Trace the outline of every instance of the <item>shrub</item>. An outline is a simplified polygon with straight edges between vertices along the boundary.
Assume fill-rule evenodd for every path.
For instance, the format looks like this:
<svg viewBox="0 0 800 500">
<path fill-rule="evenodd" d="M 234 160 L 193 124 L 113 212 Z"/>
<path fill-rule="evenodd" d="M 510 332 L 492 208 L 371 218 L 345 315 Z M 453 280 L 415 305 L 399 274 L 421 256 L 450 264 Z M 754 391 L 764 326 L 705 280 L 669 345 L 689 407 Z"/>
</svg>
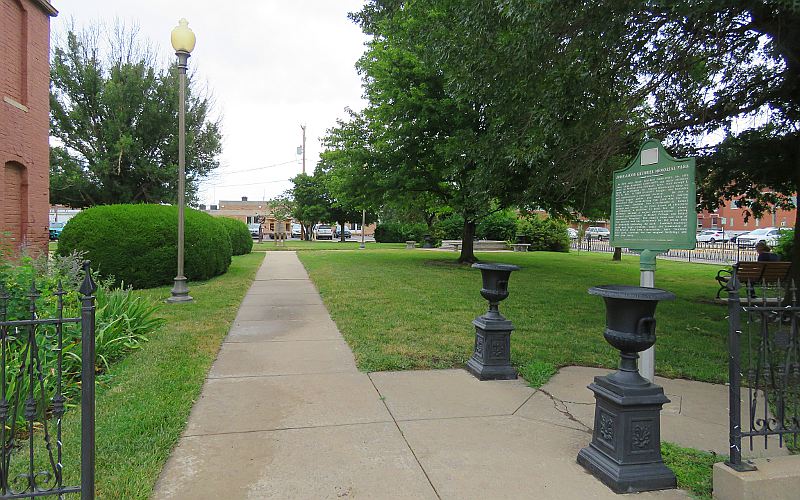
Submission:
<svg viewBox="0 0 800 500">
<path fill-rule="evenodd" d="M 794 237 L 794 230 L 782 231 L 779 239 L 773 250 L 773 252 L 779 255 L 782 261 L 791 261 Z"/>
<path fill-rule="evenodd" d="M 36 302 L 38 318 L 56 318 L 58 283 L 62 283 L 63 317 L 79 317 L 81 304 L 78 289 L 84 278 L 81 264 L 84 259 L 81 253 L 75 252 L 67 256 L 57 258 L 48 263 L 43 259 L 36 260 L 26 257 L 15 263 L 4 262 L 0 258 L 0 288 L 9 298 L 0 304 L 9 320 L 29 319 L 31 279 L 35 278 L 36 287 L 40 295 Z M 120 358 L 140 345 L 152 333 L 163 325 L 164 320 L 156 316 L 159 304 L 133 295 L 125 288 L 109 289 L 110 283 L 93 275 L 98 287 L 96 291 L 96 372 L 106 372 L 109 363 Z M 36 328 L 35 336 L 41 368 L 41 385 L 35 384 L 33 389 L 39 419 L 43 415 L 56 390 L 57 383 L 55 370 L 58 353 L 54 325 L 44 325 Z M 62 371 L 63 391 L 68 400 L 77 396 L 80 387 L 81 353 L 81 333 L 79 323 L 63 324 Z M 25 362 L 27 350 L 27 331 L 16 332 L 10 329 L 7 337 L 6 366 L 7 400 L 16 401 L 16 394 L 26 395 L 29 389 L 29 378 L 16 376 L 30 361 Z M 24 428 L 25 423 L 23 411 L 16 414 L 17 427 Z"/>
<path fill-rule="evenodd" d="M 377 225 L 375 231 L 375 238 L 376 242 L 385 243 L 395 243 L 404 242 L 408 240 L 413 240 L 419 242 L 423 240 L 423 236 L 429 233 L 426 223 L 410 223 L 388 222 Z"/>
<path fill-rule="evenodd" d="M 464 220 L 462 216 L 458 214 L 453 214 L 440 220 L 436 226 L 437 237 L 441 239 L 461 239 L 463 235 L 464 225 Z"/>
<path fill-rule="evenodd" d="M 135 288 L 148 288 L 172 283 L 177 273 L 177 206 L 142 205 L 116 205 L 96 206 L 83 211 L 71 219 L 64 227 L 58 246 L 58 254 L 64 256 L 76 251 L 82 251 L 102 277 L 111 278 L 117 283 L 124 283 Z M 226 272 L 231 261 L 231 241 L 222 225 L 213 216 L 187 208 L 185 220 L 185 276 L 190 280 L 204 280 Z"/>
<path fill-rule="evenodd" d="M 569 240 L 566 229 L 566 224 L 551 218 L 541 218 L 537 216 L 531 216 L 519 219 L 517 226 L 517 233 L 528 237 L 530 244 L 529 250 L 537 250 L 569 252 Z"/>
<path fill-rule="evenodd" d="M 216 219 L 226 230 L 230 239 L 232 250 L 232 255 L 242 255 L 251 253 L 253 246 L 253 239 L 247 225 L 243 222 L 239 220 L 223 216 Z"/>
<path fill-rule="evenodd" d="M 512 211 L 505 211 L 494 212 L 477 223 L 476 232 L 477 239 L 512 241 L 517 231 L 517 217 Z"/>
</svg>

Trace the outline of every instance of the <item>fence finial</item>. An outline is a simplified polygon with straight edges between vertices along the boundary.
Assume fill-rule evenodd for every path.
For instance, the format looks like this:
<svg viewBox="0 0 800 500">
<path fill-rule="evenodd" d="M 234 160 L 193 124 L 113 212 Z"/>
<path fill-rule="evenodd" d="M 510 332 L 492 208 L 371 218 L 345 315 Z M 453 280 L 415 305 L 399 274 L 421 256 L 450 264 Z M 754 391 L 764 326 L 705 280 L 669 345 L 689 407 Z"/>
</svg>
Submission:
<svg viewBox="0 0 800 500">
<path fill-rule="evenodd" d="M 85 296 L 89 296 L 93 294 L 96 290 L 96 285 L 92 278 L 90 267 L 90 260 L 85 260 L 82 265 L 85 276 L 79 291 Z"/>
</svg>

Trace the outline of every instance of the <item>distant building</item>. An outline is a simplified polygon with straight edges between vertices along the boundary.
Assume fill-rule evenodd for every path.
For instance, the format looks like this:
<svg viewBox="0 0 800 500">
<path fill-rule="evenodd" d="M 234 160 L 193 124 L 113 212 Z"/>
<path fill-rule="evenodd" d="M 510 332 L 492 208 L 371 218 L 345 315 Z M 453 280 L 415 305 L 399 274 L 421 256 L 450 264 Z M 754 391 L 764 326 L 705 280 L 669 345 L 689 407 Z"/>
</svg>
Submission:
<svg viewBox="0 0 800 500">
<path fill-rule="evenodd" d="M 0 239 L 2 245 L 16 252 L 25 249 L 34 253 L 47 251 L 48 238 L 49 178 L 49 85 L 50 18 L 57 15 L 56 9 L 46 0 L 0 0 L 0 115 Z"/>
<path fill-rule="evenodd" d="M 269 201 L 249 201 L 246 197 L 242 197 L 241 201 L 232 201 L 220 200 L 218 205 L 211 205 L 211 209 L 205 211 L 214 216 L 223 216 L 237 219 L 249 224 L 258 222 L 263 216 L 263 229 L 265 237 L 272 237 L 276 233 L 284 233 L 291 234 L 291 219 L 279 219 L 274 216 L 273 209 Z"/>
<path fill-rule="evenodd" d="M 725 206 L 713 211 L 704 210 L 698 213 L 698 229 L 723 229 L 727 231 L 750 231 L 762 227 L 781 227 L 794 228 L 797 210 L 785 210 L 777 209 L 773 212 L 764 214 L 760 218 L 756 218 L 751 215 L 748 221 L 744 220 L 744 209 L 736 207 L 735 202 L 726 200 Z M 797 194 L 793 198 L 795 206 L 797 206 Z"/>
</svg>

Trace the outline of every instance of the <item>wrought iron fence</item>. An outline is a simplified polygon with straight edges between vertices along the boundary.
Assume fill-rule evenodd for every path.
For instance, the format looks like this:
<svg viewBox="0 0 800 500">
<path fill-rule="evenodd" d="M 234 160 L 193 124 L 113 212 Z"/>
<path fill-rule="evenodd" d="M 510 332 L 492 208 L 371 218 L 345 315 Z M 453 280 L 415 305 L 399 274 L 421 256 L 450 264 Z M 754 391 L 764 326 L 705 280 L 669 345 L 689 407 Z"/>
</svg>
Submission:
<svg viewBox="0 0 800 500">
<path fill-rule="evenodd" d="M 698 242 L 695 250 L 687 250 L 673 249 L 661 254 L 663 257 L 675 260 L 684 260 L 690 262 L 701 262 L 727 264 L 743 261 L 757 261 L 757 254 L 753 248 L 741 246 L 734 242 L 718 242 L 714 243 Z M 614 249 L 608 240 L 590 239 L 572 239 L 570 243 L 570 249 L 577 251 L 586 251 L 612 253 Z M 623 247 L 622 254 L 634 254 L 632 250 Z"/>
<path fill-rule="evenodd" d="M 728 283 L 729 333 L 729 369 L 730 459 L 727 464 L 739 471 L 754 470 L 754 466 L 742 460 L 742 441 L 747 439 L 751 451 L 755 439 L 763 439 L 765 449 L 769 444 L 769 436 L 777 437 L 777 446 L 782 447 L 787 444 L 796 448 L 800 445 L 800 342 L 798 336 L 798 321 L 800 315 L 795 284 L 785 288 L 786 283 L 769 286 L 765 283 L 739 283 L 735 273 Z M 747 395 L 745 422 L 742 422 L 742 398 Z M 744 299 L 739 296 L 742 289 L 746 291 Z"/>
<path fill-rule="evenodd" d="M 10 295 L 0 282 L 0 417 L 0 499 L 32 498 L 80 493 L 83 500 L 94 499 L 95 335 L 95 284 L 92 279 L 88 260 L 83 266 L 86 276 L 79 290 L 81 306 L 80 317 L 64 317 L 64 297 L 67 293 L 59 282 L 56 291 L 51 294 L 55 297 L 56 318 L 40 318 L 37 304 L 41 296 L 33 278 L 28 292 L 25 319 L 10 319 Z M 62 420 L 68 405 L 64 376 L 64 328 L 80 324 L 81 364 L 80 378 L 81 384 L 81 453 L 80 486 L 64 485 Z M 55 378 L 55 385 L 44 383 Z"/>
</svg>

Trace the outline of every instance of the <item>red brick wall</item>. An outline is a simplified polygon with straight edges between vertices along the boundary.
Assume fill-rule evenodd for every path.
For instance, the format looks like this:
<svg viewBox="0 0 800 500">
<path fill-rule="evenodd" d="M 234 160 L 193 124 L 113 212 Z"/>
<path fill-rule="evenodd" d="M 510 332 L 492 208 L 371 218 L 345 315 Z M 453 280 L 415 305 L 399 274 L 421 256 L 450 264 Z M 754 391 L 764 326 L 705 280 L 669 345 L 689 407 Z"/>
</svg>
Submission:
<svg viewBox="0 0 800 500">
<path fill-rule="evenodd" d="M 48 238 L 49 182 L 49 55 L 50 17 L 33 0 L 0 0 L 0 214 L 0 241 L 16 249 L 25 247 L 33 253 L 46 251 Z"/>
</svg>

